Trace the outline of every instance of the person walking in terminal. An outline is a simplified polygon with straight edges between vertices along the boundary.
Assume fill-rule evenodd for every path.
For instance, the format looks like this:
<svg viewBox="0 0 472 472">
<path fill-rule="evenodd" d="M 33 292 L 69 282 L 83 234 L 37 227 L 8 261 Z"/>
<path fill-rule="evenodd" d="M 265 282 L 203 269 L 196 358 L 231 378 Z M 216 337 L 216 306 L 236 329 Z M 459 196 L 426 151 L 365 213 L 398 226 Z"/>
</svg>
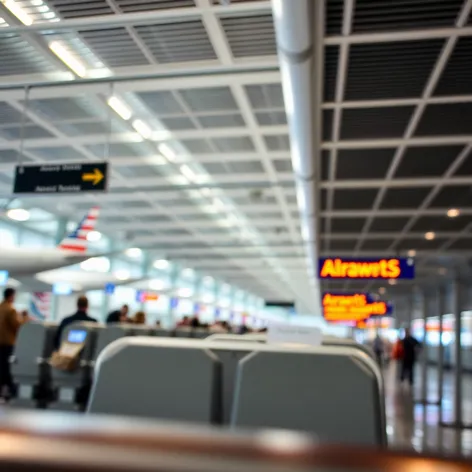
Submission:
<svg viewBox="0 0 472 472">
<path fill-rule="evenodd" d="M 402 341 L 403 350 L 401 362 L 402 362 L 401 373 L 400 379 L 402 383 L 408 377 L 409 384 L 413 386 L 414 376 L 414 367 L 416 360 L 417 356 L 417 352 L 421 346 L 418 340 L 411 335 L 410 331 L 407 327 L 405 330 L 405 335 Z"/>
<path fill-rule="evenodd" d="M 374 337 L 373 345 L 373 349 L 378 363 L 381 368 L 383 364 L 384 348 L 384 343 L 382 339 L 378 333 L 377 333 L 375 339 Z"/>
<path fill-rule="evenodd" d="M 6 288 L 3 293 L 4 297 L 0 307 L 0 396 L 6 398 L 12 395 L 14 391 L 14 386 L 11 374 L 10 363 L 10 358 L 13 354 L 15 344 L 18 332 L 21 325 L 29 319 L 27 318 L 20 318 L 17 313 L 13 305 L 15 300 L 16 291 L 12 288 Z M 4 389 L 8 390 L 7 394 Z"/>
<path fill-rule="evenodd" d="M 108 316 L 106 320 L 106 324 L 117 323 L 126 323 L 128 320 L 127 316 L 129 311 L 129 307 L 126 304 L 122 306 L 120 310 L 115 310 L 111 312 Z"/>
<path fill-rule="evenodd" d="M 77 298 L 77 312 L 70 316 L 63 319 L 60 324 L 56 332 L 54 342 L 54 346 L 56 350 L 60 348 L 62 334 L 66 327 L 70 324 L 76 322 L 91 322 L 95 323 L 98 321 L 87 314 L 89 304 L 86 296 L 82 295 Z"/>
</svg>

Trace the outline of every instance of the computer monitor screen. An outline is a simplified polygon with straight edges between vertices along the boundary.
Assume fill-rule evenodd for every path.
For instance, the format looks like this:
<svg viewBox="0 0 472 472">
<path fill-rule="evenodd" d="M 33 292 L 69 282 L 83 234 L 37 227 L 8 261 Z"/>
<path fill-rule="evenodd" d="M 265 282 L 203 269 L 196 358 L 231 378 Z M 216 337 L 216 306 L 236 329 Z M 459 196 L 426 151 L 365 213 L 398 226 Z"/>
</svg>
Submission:
<svg viewBox="0 0 472 472">
<path fill-rule="evenodd" d="M 69 330 L 67 341 L 71 343 L 82 343 L 86 340 L 87 332 L 84 330 L 71 330 L 70 332 Z"/>
</svg>

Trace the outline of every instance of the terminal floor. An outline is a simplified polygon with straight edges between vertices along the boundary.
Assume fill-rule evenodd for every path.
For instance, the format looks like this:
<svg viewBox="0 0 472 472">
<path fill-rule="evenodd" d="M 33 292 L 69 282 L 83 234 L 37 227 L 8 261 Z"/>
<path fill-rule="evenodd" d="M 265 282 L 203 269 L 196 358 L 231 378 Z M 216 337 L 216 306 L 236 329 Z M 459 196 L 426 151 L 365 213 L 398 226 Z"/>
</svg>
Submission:
<svg viewBox="0 0 472 472">
<path fill-rule="evenodd" d="M 414 401 L 421 398 L 421 367 L 417 366 L 415 374 L 415 386 L 411 389 L 406 383 L 400 384 L 397 374 L 397 366 L 393 362 L 384 372 L 386 396 L 387 426 L 388 439 L 391 447 L 395 449 L 411 449 L 421 452 L 472 456 L 472 429 L 466 430 L 460 430 L 439 425 L 440 417 L 445 423 L 453 420 L 453 410 L 454 380 L 452 372 L 445 372 L 443 385 L 444 391 L 443 398 L 440 406 L 429 405 L 425 406 Z M 472 374 L 463 374 L 463 421 L 472 425 Z M 437 368 L 429 367 L 427 375 L 427 398 L 431 401 L 438 401 L 438 373 Z"/>
</svg>

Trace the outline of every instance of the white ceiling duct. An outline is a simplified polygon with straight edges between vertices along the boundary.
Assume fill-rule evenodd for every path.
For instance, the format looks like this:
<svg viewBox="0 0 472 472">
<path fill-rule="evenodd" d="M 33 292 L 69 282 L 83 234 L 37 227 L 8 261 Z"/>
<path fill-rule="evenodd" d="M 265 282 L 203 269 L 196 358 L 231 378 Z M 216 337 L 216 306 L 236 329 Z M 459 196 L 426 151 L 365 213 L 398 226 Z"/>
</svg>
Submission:
<svg viewBox="0 0 472 472">
<path fill-rule="evenodd" d="M 302 233 L 309 262 L 308 271 L 316 302 L 311 310 L 321 315 L 321 302 L 319 284 L 315 277 L 317 271 L 319 240 L 317 230 L 318 209 L 317 192 L 320 165 L 321 121 L 321 107 L 323 72 L 323 52 L 324 2 L 308 0 L 272 0 L 272 5 L 281 71 L 284 98 L 290 134 L 291 156 L 296 182 L 297 200 L 301 216 Z"/>
</svg>

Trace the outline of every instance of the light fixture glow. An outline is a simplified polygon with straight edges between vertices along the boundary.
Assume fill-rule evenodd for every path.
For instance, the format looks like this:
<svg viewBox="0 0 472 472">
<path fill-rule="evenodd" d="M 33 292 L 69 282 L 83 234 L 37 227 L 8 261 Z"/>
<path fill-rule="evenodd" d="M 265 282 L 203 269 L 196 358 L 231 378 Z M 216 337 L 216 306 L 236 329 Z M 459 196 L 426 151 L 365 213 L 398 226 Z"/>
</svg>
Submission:
<svg viewBox="0 0 472 472">
<path fill-rule="evenodd" d="M 188 288 L 183 288 L 178 290 L 178 295 L 182 297 L 189 297 L 191 296 L 193 292 L 192 289 Z"/>
<path fill-rule="evenodd" d="M 395 285 L 397 284 L 397 280 L 395 279 L 389 279 L 388 281 L 389 285 Z"/>
<path fill-rule="evenodd" d="M 190 167 L 186 165 L 182 165 L 181 167 L 180 165 L 180 172 L 186 177 L 190 180 L 195 180 L 196 175 L 195 174 L 191 169 Z"/>
<path fill-rule="evenodd" d="M 201 194 L 206 197 L 211 197 L 212 195 L 212 190 L 209 188 L 206 187 L 201 189 Z"/>
<path fill-rule="evenodd" d="M 125 252 L 126 255 L 131 258 L 137 258 L 141 257 L 142 254 L 142 250 L 139 248 L 128 248 Z"/>
<path fill-rule="evenodd" d="M 162 290 L 164 287 L 164 283 L 162 280 L 156 279 L 155 280 L 151 280 L 148 285 L 150 290 Z"/>
<path fill-rule="evenodd" d="M 380 287 L 378 291 L 380 295 L 381 294 L 385 294 L 386 290 L 384 287 Z"/>
<path fill-rule="evenodd" d="M 153 263 L 153 267 L 157 269 L 161 269 L 161 270 L 165 269 L 169 267 L 169 261 L 162 259 L 161 260 L 157 260 Z"/>
<path fill-rule="evenodd" d="M 170 146 L 165 143 L 161 143 L 158 147 L 160 153 L 167 159 L 172 162 L 175 161 L 176 155 L 172 148 Z"/>
<path fill-rule="evenodd" d="M 426 232 L 424 237 L 425 237 L 426 240 L 434 240 L 435 238 L 435 233 L 431 231 L 430 232 Z"/>
<path fill-rule="evenodd" d="M 110 270 L 110 262 L 108 258 L 104 257 L 95 257 L 86 260 L 79 264 L 82 270 L 88 271 L 105 273 Z"/>
<path fill-rule="evenodd" d="M 107 101 L 108 105 L 123 119 L 127 121 L 131 118 L 132 114 L 131 110 L 128 107 L 124 102 L 115 96 L 111 96 Z"/>
<path fill-rule="evenodd" d="M 452 208 L 447 211 L 447 216 L 450 218 L 454 218 L 459 216 L 460 214 L 460 210 L 455 208 Z"/>
<path fill-rule="evenodd" d="M 25 221 L 29 220 L 30 216 L 30 212 L 28 210 L 20 208 L 15 208 L 17 209 L 11 209 L 7 211 L 7 217 L 13 220 L 18 221 Z"/>
<path fill-rule="evenodd" d="M 6 8 L 17 18 L 25 25 L 30 26 L 33 22 L 33 20 L 21 6 L 19 6 L 17 2 L 13 0 L 3 0 L 3 3 Z"/>
<path fill-rule="evenodd" d="M 54 54 L 76 74 L 81 77 L 86 77 L 87 71 L 85 65 L 78 59 L 72 55 L 69 51 L 60 41 L 54 41 L 49 44 L 49 47 Z"/>
<path fill-rule="evenodd" d="M 88 232 L 86 237 L 88 242 L 96 242 L 100 240 L 102 236 L 102 234 L 98 231 L 91 231 L 89 232 Z"/>
<path fill-rule="evenodd" d="M 194 270 L 190 268 L 187 268 L 182 271 L 182 275 L 186 276 L 187 277 L 193 276 L 194 274 Z"/>
<path fill-rule="evenodd" d="M 410 257 L 415 257 L 417 253 L 416 254 L 416 250 L 412 249 L 410 250 L 409 250 L 407 254 L 409 258 Z"/>
<path fill-rule="evenodd" d="M 151 136 L 152 132 L 148 125 L 143 121 L 139 119 L 135 119 L 132 123 L 133 128 L 145 139 L 147 139 Z"/>
<path fill-rule="evenodd" d="M 123 281 L 128 280 L 130 277 L 130 272 L 124 269 L 122 269 L 114 272 L 114 275 L 118 280 Z"/>
</svg>

